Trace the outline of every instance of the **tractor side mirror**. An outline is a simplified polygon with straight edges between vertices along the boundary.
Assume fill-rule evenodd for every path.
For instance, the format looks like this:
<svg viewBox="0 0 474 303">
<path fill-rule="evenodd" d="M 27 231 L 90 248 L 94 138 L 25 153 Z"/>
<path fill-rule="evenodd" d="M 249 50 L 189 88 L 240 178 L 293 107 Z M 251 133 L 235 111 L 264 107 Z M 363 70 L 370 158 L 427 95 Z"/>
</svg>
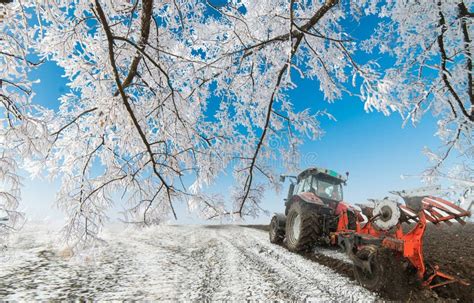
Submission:
<svg viewBox="0 0 474 303">
<path fill-rule="evenodd" d="M 285 176 L 284 175 L 280 175 L 280 182 L 282 182 L 282 184 L 285 180 Z"/>
<path fill-rule="evenodd" d="M 349 172 L 346 171 L 345 176 L 346 174 L 346 181 L 345 179 L 343 183 L 346 187 L 347 184 L 347 181 L 349 177 Z"/>
</svg>

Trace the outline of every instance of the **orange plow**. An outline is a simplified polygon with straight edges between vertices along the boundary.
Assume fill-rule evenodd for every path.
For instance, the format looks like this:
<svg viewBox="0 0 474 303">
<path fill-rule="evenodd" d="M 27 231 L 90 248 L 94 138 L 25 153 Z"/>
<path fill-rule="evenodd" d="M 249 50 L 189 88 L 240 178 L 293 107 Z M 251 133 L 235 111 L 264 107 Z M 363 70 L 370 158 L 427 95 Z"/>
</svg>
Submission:
<svg viewBox="0 0 474 303">
<path fill-rule="evenodd" d="M 385 286 L 387 279 L 382 277 L 383 267 L 379 263 L 378 256 L 382 250 L 388 250 L 408 261 L 416 271 L 417 276 L 422 282 L 422 286 L 433 288 L 456 282 L 465 285 L 469 285 L 466 281 L 440 271 L 438 265 L 426 265 L 423 254 L 423 239 L 427 223 L 439 224 L 443 222 L 449 225 L 456 221 L 461 224 L 467 224 L 463 219 L 470 216 L 470 212 L 463 209 L 452 202 L 441 198 L 417 193 L 413 194 L 402 192 L 393 192 L 403 198 L 405 205 L 389 199 L 375 201 L 375 207 L 360 206 L 362 211 L 357 213 L 358 220 L 355 231 L 340 229 L 333 234 L 332 239 L 345 249 L 354 264 L 355 276 L 364 287 L 374 290 L 379 290 Z M 347 221 L 347 213 L 343 213 L 339 219 L 341 223 Z M 402 223 L 412 224 L 409 231 L 403 230 Z M 362 221 L 362 213 L 367 219 Z"/>
</svg>

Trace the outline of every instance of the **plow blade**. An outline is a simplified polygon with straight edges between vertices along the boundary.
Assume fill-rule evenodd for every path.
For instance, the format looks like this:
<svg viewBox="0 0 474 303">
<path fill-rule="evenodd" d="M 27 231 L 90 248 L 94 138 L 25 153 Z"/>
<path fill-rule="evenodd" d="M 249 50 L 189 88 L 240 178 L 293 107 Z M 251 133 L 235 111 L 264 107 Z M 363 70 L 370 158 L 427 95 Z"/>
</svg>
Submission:
<svg viewBox="0 0 474 303">
<path fill-rule="evenodd" d="M 415 223 L 419 221 L 417 214 L 414 210 L 404 205 L 401 205 L 399 206 L 402 211 L 402 220 L 408 223 Z"/>
<path fill-rule="evenodd" d="M 463 209 L 452 202 L 438 197 L 430 196 L 411 197 L 403 196 L 406 205 L 400 205 L 400 208 L 403 212 L 408 223 L 411 220 L 417 222 L 420 211 L 423 211 L 426 219 L 434 224 L 444 222 L 449 225 L 452 225 L 452 220 L 455 220 L 461 224 L 467 224 L 462 218 L 465 217 L 470 217 L 471 213 L 468 211 Z"/>
<path fill-rule="evenodd" d="M 466 222 L 460 218 L 464 217 L 468 217 L 472 214 L 470 212 L 463 209 L 451 202 L 438 197 L 427 196 L 429 197 L 424 198 L 422 202 L 426 205 L 426 210 L 430 210 L 434 217 L 439 221 L 449 222 L 449 220 L 453 219 L 464 225 Z M 441 213 L 438 211 L 440 209 Z"/>
</svg>

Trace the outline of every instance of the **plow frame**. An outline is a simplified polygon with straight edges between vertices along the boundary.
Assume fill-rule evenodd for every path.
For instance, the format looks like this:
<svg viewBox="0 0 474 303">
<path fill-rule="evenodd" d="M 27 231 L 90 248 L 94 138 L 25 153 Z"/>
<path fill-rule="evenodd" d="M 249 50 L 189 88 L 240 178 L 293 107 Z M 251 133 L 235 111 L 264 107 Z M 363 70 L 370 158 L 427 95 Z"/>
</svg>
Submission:
<svg viewBox="0 0 474 303">
<path fill-rule="evenodd" d="M 418 279 L 422 281 L 422 285 L 431 289 L 441 286 L 457 282 L 463 285 L 470 285 L 465 281 L 440 271 L 438 265 L 430 266 L 430 273 L 428 273 L 423 254 L 423 239 L 426 229 L 427 221 L 436 224 L 443 222 L 449 225 L 454 224 L 449 221 L 453 219 L 462 224 L 466 224 L 466 222 L 460 218 L 470 216 L 470 212 L 463 209 L 451 202 L 438 197 L 428 196 L 414 197 L 418 203 L 414 203 L 413 200 L 405 200 L 407 205 L 399 205 L 400 209 L 404 212 L 403 222 L 401 220 L 391 229 L 386 231 L 378 229 L 373 222 L 374 217 L 368 219 L 367 223 L 363 223 L 357 220 L 356 226 L 356 230 L 348 230 L 348 223 L 347 210 L 340 214 L 337 231 L 331 235 L 331 240 L 332 244 L 338 244 L 345 249 L 356 265 L 358 263 L 352 249 L 360 250 L 364 245 L 375 244 L 380 247 L 384 247 L 398 252 L 411 263 L 416 270 Z M 410 223 L 412 221 L 416 223 L 410 231 L 404 233 L 402 226 L 402 222 Z M 443 281 L 433 284 L 436 278 L 441 278 Z"/>
</svg>

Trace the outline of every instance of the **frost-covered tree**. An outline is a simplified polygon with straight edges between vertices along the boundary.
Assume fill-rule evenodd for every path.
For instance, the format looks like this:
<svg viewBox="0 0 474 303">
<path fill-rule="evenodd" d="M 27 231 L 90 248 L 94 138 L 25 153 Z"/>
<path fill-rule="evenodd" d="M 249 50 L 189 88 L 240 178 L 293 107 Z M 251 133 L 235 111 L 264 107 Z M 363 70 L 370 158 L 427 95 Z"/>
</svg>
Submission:
<svg viewBox="0 0 474 303">
<path fill-rule="evenodd" d="M 467 210 L 472 212 L 474 204 L 474 167 L 468 165 L 464 162 L 453 166 L 447 173 L 441 172 L 437 172 L 436 177 L 448 180 L 452 185 L 451 187 L 453 190 L 452 198 L 463 208 Z M 471 221 L 474 219 L 471 216 Z"/>
<path fill-rule="evenodd" d="M 24 159 L 44 158 L 42 150 L 47 146 L 44 139 L 49 135 L 45 124 L 47 111 L 31 104 L 33 95 L 32 88 L 32 82 L 28 76 L 29 71 L 41 63 L 31 61 L 28 56 L 33 49 L 29 48 L 34 44 L 33 34 L 28 23 L 29 15 L 19 3 L 9 3 L 12 1 L 1 1 L 0 6 L 0 63 L 0 106 L 1 110 L 0 129 L 0 240 L 5 239 L 9 232 L 18 228 L 23 223 L 23 214 L 18 211 L 21 189 L 21 179 L 18 173 L 19 162 Z"/>
<path fill-rule="evenodd" d="M 379 14 L 383 19 L 372 38 L 365 43 L 365 49 L 370 50 L 376 49 L 394 57 L 396 61 L 393 67 L 386 70 L 377 94 L 369 98 L 365 105 L 387 113 L 393 110 L 398 111 L 404 115 L 407 121 L 418 122 L 424 114 L 430 112 L 437 118 L 438 128 L 437 134 L 445 145 L 437 151 L 425 150 L 433 165 L 425 173 L 425 178 L 448 177 L 463 192 L 469 191 L 469 186 L 465 183 L 474 180 L 473 172 L 474 154 L 473 140 L 474 136 L 473 47 L 472 41 L 473 37 L 474 3 L 470 1 L 433 1 L 429 1 L 390 1 L 374 2 L 368 9 Z M 442 165 L 451 153 L 455 153 L 458 164 L 446 172 Z"/>
<path fill-rule="evenodd" d="M 256 216 L 260 210 L 259 205 L 266 184 L 275 183 L 274 171 L 267 161 L 277 158 L 293 169 L 302 133 L 314 138 L 320 135 L 317 113 L 307 110 L 297 113 L 285 92 L 296 85 L 290 80 L 294 72 L 301 77 L 318 79 L 326 99 L 331 101 L 341 97 L 346 83 L 359 75 L 364 94 L 372 94 L 376 79 L 370 65 L 357 66 L 351 56 L 356 46 L 344 32 L 341 23 L 352 11 L 339 5 L 335 0 L 304 2 L 231 1 L 223 6 L 201 1 L 98 1 L 83 1 L 48 3 L 34 7 L 39 19 L 35 49 L 41 58 L 53 60 L 64 69 L 72 91 L 61 98 L 61 107 L 54 120 L 48 123 L 50 135 L 48 151 L 44 158 L 29 163 L 29 172 L 36 173 L 45 166 L 49 174 L 60 177 L 63 183 L 57 202 L 69 216 L 66 233 L 81 244 L 94 239 L 103 223 L 106 211 L 112 204 L 112 195 L 120 191 L 128 201 L 128 218 L 131 223 L 146 224 L 160 222 L 169 215 L 176 216 L 174 204 L 183 200 L 205 217 L 234 216 Z M 224 197 L 211 194 L 207 187 L 229 168 L 233 172 L 237 184 L 229 195 Z M 270 147 L 271 139 L 287 143 L 278 150 Z"/>
</svg>

